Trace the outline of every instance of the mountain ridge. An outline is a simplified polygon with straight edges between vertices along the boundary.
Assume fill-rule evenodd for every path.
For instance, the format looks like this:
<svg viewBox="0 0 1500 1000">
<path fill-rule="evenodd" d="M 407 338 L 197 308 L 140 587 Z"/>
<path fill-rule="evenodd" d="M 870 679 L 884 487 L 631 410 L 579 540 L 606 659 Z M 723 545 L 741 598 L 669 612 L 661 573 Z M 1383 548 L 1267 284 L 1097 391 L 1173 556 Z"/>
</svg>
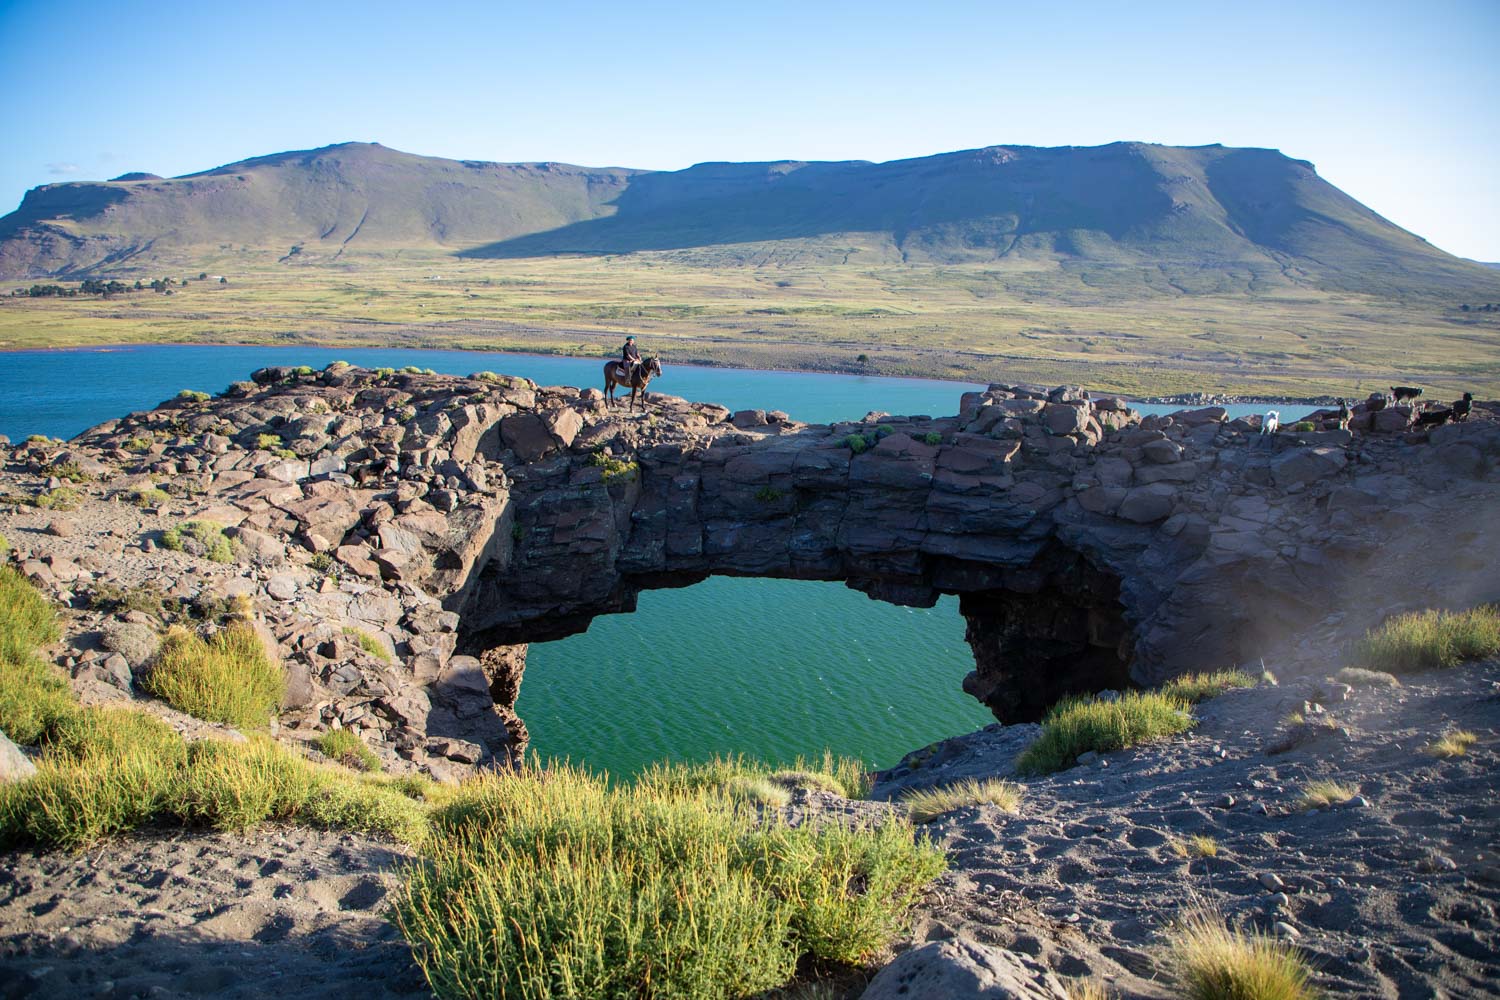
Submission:
<svg viewBox="0 0 1500 1000">
<path fill-rule="evenodd" d="M 112 181 L 72 181 L 35 187 L 0 223 L 0 276 L 79 277 L 148 266 L 164 254 L 230 248 L 256 259 L 316 261 L 389 248 L 425 248 L 476 259 L 672 251 L 698 253 L 729 246 L 772 244 L 801 249 L 846 244 L 912 263 L 1164 269 L 1194 290 L 1297 286 L 1370 293 L 1440 295 L 1495 287 L 1494 271 L 1445 253 L 1390 222 L 1318 176 L 1313 165 L 1270 149 L 1121 142 L 1089 147 L 992 146 L 889 161 L 709 161 L 671 172 L 546 162 L 504 163 L 419 156 L 374 143 L 349 143 L 263 155 L 171 178 L 135 171 Z"/>
</svg>

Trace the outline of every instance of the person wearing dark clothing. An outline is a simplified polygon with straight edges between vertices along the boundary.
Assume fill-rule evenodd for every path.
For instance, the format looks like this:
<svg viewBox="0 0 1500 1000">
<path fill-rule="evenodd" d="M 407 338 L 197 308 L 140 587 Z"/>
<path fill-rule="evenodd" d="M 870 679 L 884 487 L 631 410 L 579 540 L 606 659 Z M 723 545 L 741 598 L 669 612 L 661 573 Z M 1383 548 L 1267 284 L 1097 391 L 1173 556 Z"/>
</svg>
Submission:
<svg viewBox="0 0 1500 1000">
<path fill-rule="evenodd" d="M 628 336 L 622 348 L 622 365 L 628 377 L 632 376 L 638 366 L 643 362 L 633 336 Z"/>
</svg>

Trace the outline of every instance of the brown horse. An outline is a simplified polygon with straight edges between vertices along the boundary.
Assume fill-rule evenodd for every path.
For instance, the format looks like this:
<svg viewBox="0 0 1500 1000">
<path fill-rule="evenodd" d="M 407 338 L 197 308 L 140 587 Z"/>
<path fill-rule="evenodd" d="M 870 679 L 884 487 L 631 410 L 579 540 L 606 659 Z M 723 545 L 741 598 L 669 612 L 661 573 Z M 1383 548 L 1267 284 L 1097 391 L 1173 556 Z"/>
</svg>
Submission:
<svg viewBox="0 0 1500 1000">
<path fill-rule="evenodd" d="M 648 357 L 631 373 L 624 372 L 622 362 L 610 361 L 604 367 L 605 392 L 607 405 L 611 405 L 616 401 L 615 392 L 617 385 L 630 388 L 630 409 L 634 411 L 638 393 L 643 407 L 648 401 L 646 388 L 652 378 L 662 376 L 662 368 L 657 357 Z"/>
</svg>

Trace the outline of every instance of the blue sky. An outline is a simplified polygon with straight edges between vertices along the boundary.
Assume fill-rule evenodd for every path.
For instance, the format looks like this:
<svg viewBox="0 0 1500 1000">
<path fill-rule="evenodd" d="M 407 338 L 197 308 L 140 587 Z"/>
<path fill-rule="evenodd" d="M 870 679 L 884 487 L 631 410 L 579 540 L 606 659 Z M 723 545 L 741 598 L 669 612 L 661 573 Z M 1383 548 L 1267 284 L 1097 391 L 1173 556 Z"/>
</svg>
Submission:
<svg viewBox="0 0 1500 1000">
<path fill-rule="evenodd" d="M 106 178 L 132 169 L 177 175 L 264 153 L 366 139 L 416 153 L 474 159 L 537 160 L 671 169 L 706 160 L 891 159 L 994 144 L 1091 145 L 1122 139 L 1273 147 L 1316 164 L 1322 175 L 1397 223 L 1458 255 L 1500 262 L 1500 0 L 1320 2 L 917 2 L 591 3 L 587 2 L 353 3 L 0 0 L 0 213 L 15 207 L 27 187 L 61 180 Z"/>
</svg>

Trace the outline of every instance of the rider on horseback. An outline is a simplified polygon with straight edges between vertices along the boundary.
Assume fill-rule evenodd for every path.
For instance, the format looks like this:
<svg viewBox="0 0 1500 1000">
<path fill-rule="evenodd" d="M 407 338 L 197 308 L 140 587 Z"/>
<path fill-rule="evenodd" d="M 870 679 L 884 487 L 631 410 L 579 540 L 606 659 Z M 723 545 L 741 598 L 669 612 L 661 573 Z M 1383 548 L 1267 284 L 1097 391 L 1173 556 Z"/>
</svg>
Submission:
<svg viewBox="0 0 1500 1000">
<path fill-rule="evenodd" d="M 631 380 L 642 363 L 642 357 L 636 345 L 634 335 L 627 337 L 622 349 L 622 355 L 621 368 L 627 381 Z"/>
</svg>

